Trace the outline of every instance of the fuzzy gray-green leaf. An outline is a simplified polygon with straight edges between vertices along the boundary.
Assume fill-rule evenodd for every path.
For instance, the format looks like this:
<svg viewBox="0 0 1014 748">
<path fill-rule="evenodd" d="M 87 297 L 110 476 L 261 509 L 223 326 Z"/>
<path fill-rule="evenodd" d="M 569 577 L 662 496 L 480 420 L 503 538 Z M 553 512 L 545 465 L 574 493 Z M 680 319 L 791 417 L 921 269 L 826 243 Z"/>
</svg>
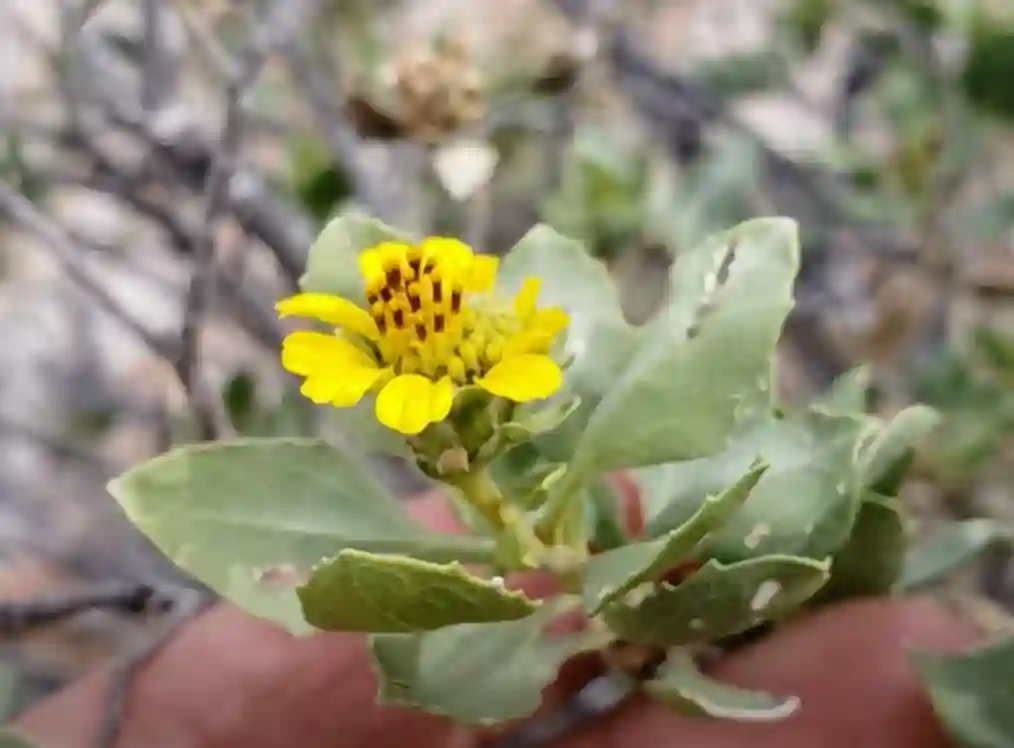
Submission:
<svg viewBox="0 0 1014 748">
<path fill-rule="evenodd" d="M 864 487 L 877 489 L 878 484 L 891 474 L 893 470 L 940 422 L 940 415 L 936 410 L 922 405 L 915 405 L 903 410 L 884 426 L 870 444 L 864 448 L 859 459 L 859 468 Z"/>
<path fill-rule="evenodd" d="M 817 592 L 829 578 L 830 559 L 823 561 L 787 556 L 771 555 L 727 565 L 711 560 L 694 574 L 676 586 L 663 584 L 636 602 L 615 602 L 603 610 L 604 621 L 621 639 L 650 646 L 666 647 L 713 640 L 740 633 L 763 622 L 780 618 L 796 609 Z"/>
<path fill-rule="evenodd" d="M 641 332 L 638 344 L 618 381 L 595 409 L 578 444 L 572 467 L 575 475 L 697 458 L 722 449 L 735 425 L 770 408 L 772 361 L 776 343 L 793 301 L 792 290 L 800 259 L 795 222 L 785 219 L 755 219 L 707 241 L 704 246 L 677 259 L 672 272 L 672 303 Z"/>
<path fill-rule="evenodd" d="M 363 250 L 384 242 L 412 242 L 409 238 L 376 219 L 353 213 L 336 217 L 328 223 L 310 248 L 305 273 L 300 279 L 300 287 L 305 292 L 318 292 L 335 294 L 357 302 L 365 303 L 365 295 L 358 265 L 358 256 Z"/>
<path fill-rule="evenodd" d="M 828 391 L 817 400 L 816 405 L 825 411 L 837 413 L 866 413 L 868 406 L 868 397 L 871 375 L 870 367 L 861 364 L 838 377 L 832 384 Z"/>
<path fill-rule="evenodd" d="M 654 678 L 644 683 L 643 688 L 647 696 L 689 716 L 701 715 L 726 720 L 746 722 L 770 722 L 782 720 L 793 714 L 800 707 L 800 700 L 794 696 L 777 696 L 764 692 L 745 689 L 717 681 L 699 672 L 691 656 L 684 651 L 675 650 L 671 653 Z"/>
<path fill-rule="evenodd" d="M 831 569 L 831 578 L 819 595 L 821 602 L 864 596 L 879 596 L 889 592 L 902 571 L 908 540 L 906 527 L 899 503 L 891 498 L 868 494 L 861 503 L 858 517 L 846 544 L 834 557 Z"/>
<path fill-rule="evenodd" d="M 804 412 L 781 419 L 766 419 L 741 430 L 725 451 L 713 457 L 637 470 L 634 475 L 643 490 L 647 537 L 658 537 L 681 525 L 696 511 L 705 495 L 717 493 L 741 476 L 758 455 L 770 465 L 753 490 L 750 499 L 709 542 L 709 552 L 725 563 L 772 553 L 819 558 L 834 554 L 847 538 L 859 507 L 853 457 L 863 422 L 851 416 Z"/>
<path fill-rule="evenodd" d="M 692 557 L 709 534 L 723 525 L 742 505 L 767 468 L 763 462 L 755 462 L 743 477 L 722 493 L 706 497 L 699 509 L 688 521 L 656 540 L 631 544 L 594 556 L 588 561 L 583 574 L 585 608 L 589 615 L 595 615 L 607 604 L 638 585 L 659 577 L 667 570 Z"/>
<path fill-rule="evenodd" d="M 459 564 L 433 564 L 404 556 L 372 554 L 350 549 L 315 567 L 309 580 L 297 590 L 306 621 L 316 628 L 329 631 L 353 631 L 373 633 L 399 633 L 425 631 L 458 624 L 494 622 L 523 618 L 535 611 L 537 605 L 521 593 L 507 590 L 502 584 L 471 575 Z"/>
<path fill-rule="evenodd" d="M 946 523 L 926 539 L 916 544 L 907 554 L 901 576 L 896 585 L 898 591 L 909 592 L 929 586 L 943 579 L 962 565 L 972 560 L 994 543 L 1013 540 L 1011 533 L 993 519 L 978 518 Z"/>
<path fill-rule="evenodd" d="M 580 407 L 553 431 L 540 439 L 540 445 L 550 461 L 567 461 L 592 412 L 604 395 L 610 391 L 627 362 L 639 335 L 623 318 L 616 290 L 604 264 L 588 254 L 579 242 L 561 235 L 547 225 L 538 225 L 530 230 L 504 258 L 498 271 L 497 288 L 504 296 L 516 293 L 527 278 L 538 278 L 541 283 L 539 306 L 559 306 L 571 316 L 566 332 L 566 353 L 573 358 L 564 380 L 565 394 L 580 397 Z"/>
<path fill-rule="evenodd" d="M 543 635 L 542 630 L 555 612 L 552 607 L 545 607 L 534 615 L 515 621 L 486 624 L 465 624 L 416 635 L 382 635 L 371 637 L 371 645 L 380 680 L 381 702 L 415 706 L 469 724 L 487 724 L 529 716 L 540 705 L 542 690 L 555 679 L 560 665 L 572 655 L 597 645 L 587 634 Z"/>
<path fill-rule="evenodd" d="M 249 612 L 280 622 L 293 630 L 306 631 L 294 585 L 321 559 L 350 548 L 382 553 L 404 553 L 435 561 L 491 561 L 492 542 L 477 537 L 431 534 L 410 519 L 399 502 L 366 471 L 362 461 L 321 441 L 310 439 L 245 439 L 227 443 L 212 443 L 179 448 L 128 471 L 108 486 L 131 520 L 174 562 Z"/>
<path fill-rule="evenodd" d="M 952 738 L 963 748 L 1010 748 L 1014 743 L 1014 690 L 1011 686 L 1012 673 L 1014 673 L 1014 638 L 1008 636 L 965 653 L 944 655 L 916 652 L 912 653 L 913 664 L 930 697 L 935 712 Z"/>
</svg>

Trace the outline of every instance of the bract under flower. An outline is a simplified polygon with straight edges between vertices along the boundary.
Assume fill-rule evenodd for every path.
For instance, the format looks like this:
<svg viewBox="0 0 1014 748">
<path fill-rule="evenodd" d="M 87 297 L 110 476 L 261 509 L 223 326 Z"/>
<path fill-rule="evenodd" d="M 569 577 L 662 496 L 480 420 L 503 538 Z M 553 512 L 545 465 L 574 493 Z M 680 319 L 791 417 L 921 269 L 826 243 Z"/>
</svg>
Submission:
<svg viewBox="0 0 1014 748">
<path fill-rule="evenodd" d="M 551 345 L 570 320 L 561 308 L 538 309 L 536 303 L 540 284 L 538 278 L 527 279 L 511 304 L 502 303 L 491 295 L 499 260 L 493 256 L 477 255 L 463 242 L 446 238 L 428 238 L 418 245 L 387 242 L 363 251 L 359 258 L 368 309 L 338 296 L 307 292 L 277 302 L 278 314 L 316 319 L 336 328 L 333 333 L 300 331 L 289 334 L 282 343 L 282 367 L 305 378 L 300 392 L 316 403 L 345 407 L 356 405 L 369 391 L 377 390 L 376 415 L 381 424 L 405 434 L 415 434 L 448 416 L 456 387 L 473 383 L 494 395 L 520 403 L 545 398 L 557 391 L 563 382 L 561 368 L 549 355 Z"/>
</svg>

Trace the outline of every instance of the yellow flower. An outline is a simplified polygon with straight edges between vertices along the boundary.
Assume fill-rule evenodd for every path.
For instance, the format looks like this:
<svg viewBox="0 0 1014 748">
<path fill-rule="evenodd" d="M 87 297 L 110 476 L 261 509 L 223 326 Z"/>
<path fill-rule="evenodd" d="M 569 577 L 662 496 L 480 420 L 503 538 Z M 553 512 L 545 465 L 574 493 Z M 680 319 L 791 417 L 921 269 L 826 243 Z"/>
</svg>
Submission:
<svg viewBox="0 0 1014 748">
<path fill-rule="evenodd" d="M 350 408 L 369 392 L 377 389 L 376 416 L 388 428 L 410 435 L 448 417 L 457 386 L 475 384 L 494 395 L 520 403 L 548 397 L 558 390 L 563 380 L 560 366 L 547 354 L 555 338 L 569 322 L 568 314 L 557 308 L 536 308 L 539 279 L 527 279 L 511 305 L 501 303 L 491 294 L 498 263 L 495 257 L 474 254 L 468 246 L 454 239 L 430 238 L 417 245 L 386 243 L 367 249 L 358 257 L 368 308 L 330 294 L 304 293 L 277 302 L 279 315 L 315 318 L 336 328 L 333 334 L 298 330 L 285 338 L 282 348 L 282 366 L 305 379 L 300 392 L 316 403 Z"/>
</svg>

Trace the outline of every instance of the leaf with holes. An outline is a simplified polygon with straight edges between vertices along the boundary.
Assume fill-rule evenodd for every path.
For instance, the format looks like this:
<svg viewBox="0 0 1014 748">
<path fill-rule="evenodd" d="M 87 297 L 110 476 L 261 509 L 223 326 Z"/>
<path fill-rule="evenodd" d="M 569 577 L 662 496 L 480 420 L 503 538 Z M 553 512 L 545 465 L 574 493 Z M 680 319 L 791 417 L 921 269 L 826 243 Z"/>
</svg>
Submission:
<svg viewBox="0 0 1014 748">
<path fill-rule="evenodd" d="M 305 273 L 300 279 L 301 291 L 335 294 L 365 305 L 365 297 L 357 259 L 362 251 L 383 242 L 412 242 L 409 238 L 378 220 L 351 212 L 331 219 L 310 248 Z"/>
<path fill-rule="evenodd" d="M 800 700 L 794 696 L 778 696 L 763 692 L 745 689 L 717 681 L 701 673 L 697 668 L 691 656 L 684 651 L 671 651 L 655 677 L 643 684 L 644 691 L 651 698 L 689 716 L 703 715 L 725 720 L 747 722 L 770 722 L 779 721 L 792 715 L 800 707 Z"/>
<path fill-rule="evenodd" d="M 915 591 L 939 582 L 956 569 L 974 559 L 993 544 L 1003 542 L 1011 543 L 1014 539 L 1013 535 L 995 520 L 983 518 L 946 523 L 928 538 L 913 547 L 906 556 L 902 573 L 896 586 L 899 591 L 908 592 Z"/>
<path fill-rule="evenodd" d="M 530 615 L 538 606 L 521 593 L 507 590 L 502 584 L 471 575 L 459 564 L 434 564 L 399 555 L 380 555 L 349 549 L 314 568 L 307 582 L 297 590 L 306 622 L 319 629 L 329 631 L 353 631 L 375 633 L 399 633 L 425 631 L 462 623 L 479 623 L 518 619 Z"/>
<path fill-rule="evenodd" d="M 518 292 L 527 277 L 541 278 L 540 305 L 561 307 L 571 316 L 566 335 L 566 353 L 573 358 L 566 372 L 563 396 L 580 398 L 580 407 L 552 432 L 540 440 L 540 446 L 549 461 L 565 461 L 569 458 L 592 410 L 612 387 L 633 349 L 638 333 L 626 323 L 621 312 L 616 290 L 604 264 L 590 256 L 578 242 L 561 235 L 546 225 L 539 225 L 530 230 L 504 258 L 499 269 L 497 281 L 498 291 L 506 296 Z"/>
<path fill-rule="evenodd" d="M 682 525 L 697 510 L 704 496 L 718 492 L 741 476 L 759 455 L 770 466 L 751 493 L 750 499 L 709 542 L 708 553 L 727 563 L 768 553 L 821 558 L 835 553 L 846 541 L 855 519 L 859 499 L 852 456 L 864 423 L 852 417 L 805 411 L 780 419 L 768 419 L 743 428 L 725 451 L 713 457 L 638 470 L 634 475 L 642 490 L 646 519 L 646 536 L 659 537 Z"/>
<path fill-rule="evenodd" d="M 728 565 L 712 560 L 677 586 L 663 584 L 635 602 L 616 602 L 606 607 L 602 614 L 605 622 L 621 639 L 650 646 L 665 647 L 711 641 L 743 632 L 763 622 L 778 619 L 794 611 L 820 590 L 829 577 L 830 558 L 823 561 L 795 557 L 770 555 Z"/>
<path fill-rule="evenodd" d="M 371 647 L 380 682 L 380 702 L 414 706 L 470 724 L 486 724 L 527 717 L 539 707 L 542 692 L 555 678 L 562 663 L 579 652 L 596 648 L 604 644 L 600 637 L 586 633 L 547 635 L 541 631 L 560 609 L 549 602 L 535 614 L 521 620 L 487 624 L 465 624 L 416 635 L 380 635 L 371 637 Z"/>
<path fill-rule="evenodd" d="M 966 748 L 1008 748 L 1014 744 L 1014 690 L 1011 686 L 1011 675 L 1014 671 L 1014 639 L 1009 635 L 965 653 L 940 655 L 923 652 L 913 652 L 911 657 L 920 679 L 927 690 L 934 709 L 947 731 L 957 744 Z"/>
<path fill-rule="evenodd" d="M 379 553 L 402 553 L 437 562 L 491 562 L 494 550 L 492 541 L 482 538 L 429 533 L 410 519 L 397 500 L 369 475 L 361 461 L 317 439 L 244 439 L 229 443 L 217 443 L 178 448 L 131 470 L 110 483 L 109 489 L 135 525 L 177 564 L 248 612 L 282 623 L 294 631 L 307 631 L 294 588 L 320 559 L 350 548 Z"/>
<path fill-rule="evenodd" d="M 629 468 L 699 457 L 722 450 L 735 424 L 769 409 L 774 349 L 793 301 L 792 288 L 800 261 L 796 224 L 789 219 L 757 219 L 743 224 L 706 242 L 704 246 L 677 259 L 672 271 L 672 301 L 659 318 L 645 328 L 620 378 L 594 411 L 578 443 L 571 468 L 574 479 L 617 468 Z"/>
<path fill-rule="evenodd" d="M 908 538 L 900 504 L 894 499 L 868 493 L 861 502 L 858 517 L 846 544 L 833 558 L 830 580 L 818 595 L 821 603 L 863 596 L 878 596 L 889 593 L 902 571 Z"/>
<path fill-rule="evenodd" d="M 596 615 L 603 607 L 640 584 L 656 579 L 682 562 L 693 557 L 706 537 L 725 523 L 742 505 L 767 468 L 763 462 L 755 462 L 743 477 L 722 493 L 706 497 L 696 513 L 685 523 L 655 541 L 630 544 L 592 557 L 585 567 L 583 575 L 583 591 L 585 607 L 588 615 Z"/>
</svg>

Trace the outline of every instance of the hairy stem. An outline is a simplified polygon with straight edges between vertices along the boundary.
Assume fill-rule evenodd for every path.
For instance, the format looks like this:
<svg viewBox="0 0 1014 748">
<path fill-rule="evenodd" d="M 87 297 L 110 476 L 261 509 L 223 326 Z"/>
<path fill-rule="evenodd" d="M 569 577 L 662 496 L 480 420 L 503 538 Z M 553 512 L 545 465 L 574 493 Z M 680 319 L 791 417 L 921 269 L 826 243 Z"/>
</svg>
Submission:
<svg viewBox="0 0 1014 748">
<path fill-rule="evenodd" d="M 456 478 L 455 484 L 470 504 L 480 512 L 483 516 L 497 531 L 507 534 L 520 551 L 523 565 L 533 567 L 539 566 L 546 550 L 545 545 L 539 539 L 523 514 L 518 508 L 508 503 L 486 469 L 479 469 L 464 473 Z"/>
</svg>

